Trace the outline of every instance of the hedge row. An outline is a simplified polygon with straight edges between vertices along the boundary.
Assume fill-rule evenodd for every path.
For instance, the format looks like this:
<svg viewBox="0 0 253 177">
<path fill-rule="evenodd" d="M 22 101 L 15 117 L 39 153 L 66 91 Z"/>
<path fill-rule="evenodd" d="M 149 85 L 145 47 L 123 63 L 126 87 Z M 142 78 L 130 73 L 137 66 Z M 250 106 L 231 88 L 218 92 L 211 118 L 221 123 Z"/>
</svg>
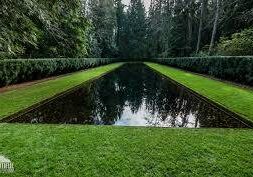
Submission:
<svg viewBox="0 0 253 177">
<path fill-rule="evenodd" d="M 40 79 L 51 76 L 55 76 L 58 75 L 86 69 L 119 61 L 119 59 L 92 58 L 76 59 L 65 59 L 54 58 L 50 59 L 26 59 L 28 60 L 20 59 L 0 60 L 0 87 L 12 84 L 28 81 Z M 236 82 L 247 85 L 253 86 L 253 56 L 243 57 L 204 57 L 176 58 L 156 59 L 152 59 L 151 61 L 179 68 L 190 71 L 213 76 L 221 79 L 228 80 Z"/>
<path fill-rule="evenodd" d="M 199 58 L 195 57 L 185 58 L 176 58 L 158 59 L 154 59 L 151 61 L 155 62 L 175 67 L 190 71 L 213 76 L 222 79 L 240 83 L 241 84 L 250 85 L 248 86 L 253 86 L 253 56 L 247 56 L 243 57 L 203 57 Z"/>
<path fill-rule="evenodd" d="M 97 58 L 91 59 L 93 58 L 85 59 L 62 59 L 56 59 L 16 59 L 4 60 L 0 60 L 0 87 L 12 84 L 39 79 L 45 78 L 46 77 L 59 75 L 85 69 L 107 64 L 112 63 L 117 61 L 117 59 L 105 59 Z"/>
</svg>

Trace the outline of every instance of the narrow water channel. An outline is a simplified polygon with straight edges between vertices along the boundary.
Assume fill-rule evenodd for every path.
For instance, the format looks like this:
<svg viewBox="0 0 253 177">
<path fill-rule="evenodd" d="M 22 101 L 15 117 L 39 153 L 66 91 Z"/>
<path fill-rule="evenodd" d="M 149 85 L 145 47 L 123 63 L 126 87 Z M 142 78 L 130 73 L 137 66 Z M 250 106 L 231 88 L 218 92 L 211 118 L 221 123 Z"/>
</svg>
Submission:
<svg viewBox="0 0 253 177">
<path fill-rule="evenodd" d="M 208 103 L 197 98 L 185 89 L 172 83 L 169 79 L 165 78 L 154 72 L 142 63 L 138 64 L 127 64 L 99 79 L 52 101 L 39 107 L 38 109 L 31 111 L 18 118 L 10 122 L 27 123 L 67 124 L 84 124 L 107 125 L 130 126 L 145 126 L 168 127 L 204 128 L 211 127 L 223 127 L 240 128 L 247 127 L 242 122 L 231 117 Z"/>
</svg>

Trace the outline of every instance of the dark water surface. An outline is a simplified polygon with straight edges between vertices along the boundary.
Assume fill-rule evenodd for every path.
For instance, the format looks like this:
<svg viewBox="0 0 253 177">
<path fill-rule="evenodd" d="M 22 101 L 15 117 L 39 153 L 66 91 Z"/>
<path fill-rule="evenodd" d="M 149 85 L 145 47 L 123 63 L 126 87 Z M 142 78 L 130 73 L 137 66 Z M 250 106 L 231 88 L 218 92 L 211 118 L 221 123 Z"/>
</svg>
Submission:
<svg viewBox="0 0 253 177">
<path fill-rule="evenodd" d="M 200 100 L 186 90 L 174 84 L 169 80 L 154 72 L 144 65 L 145 64 L 126 64 L 119 69 L 91 83 L 87 84 L 83 87 L 42 106 L 12 121 L 13 122 L 28 123 L 79 124 L 113 125 L 130 126 L 146 126 L 169 127 L 185 127 L 189 128 L 212 127 L 230 127 L 237 128 L 246 126 L 238 120 L 233 118 L 216 108 L 205 102 Z"/>
</svg>

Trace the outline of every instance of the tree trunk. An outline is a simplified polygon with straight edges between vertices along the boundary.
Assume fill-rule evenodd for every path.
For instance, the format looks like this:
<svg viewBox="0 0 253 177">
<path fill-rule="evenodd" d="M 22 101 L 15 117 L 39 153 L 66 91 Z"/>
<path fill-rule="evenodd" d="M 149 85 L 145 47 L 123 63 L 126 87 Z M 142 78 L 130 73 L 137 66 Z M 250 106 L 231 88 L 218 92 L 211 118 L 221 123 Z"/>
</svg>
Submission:
<svg viewBox="0 0 253 177">
<path fill-rule="evenodd" d="M 199 26 L 198 39 L 196 50 L 196 53 L 197 55 L 200 49 L 201 39 L 202 35 L 203 21 L 205 12 L 205 8 L 206 2 L 208 0 L 202 0 L 201 10 L 201 14 Z"/>
<path fill-rule="evenodd" d="M 209 49 L 209 53 L 208 54 L 210 55 L 212 53 L 215 39 L 216 34 L 217 30 L 218 22 L 219 18 L 220 4 L 220 0 L 216 0 L 216 10 L 214 23 L 213 28 L 212 36 L 210 45 Z"/>
<path fill-rule="evenodd" d="M 188 8 L 188 46 L 190 51 L 191 49 L 192 40 L 192 36 L 193 32 L 192 34 L 193 28 L 193 13 L 194 13 L 192 9 L 195 0 L 191 0 Z"/>
</svg>

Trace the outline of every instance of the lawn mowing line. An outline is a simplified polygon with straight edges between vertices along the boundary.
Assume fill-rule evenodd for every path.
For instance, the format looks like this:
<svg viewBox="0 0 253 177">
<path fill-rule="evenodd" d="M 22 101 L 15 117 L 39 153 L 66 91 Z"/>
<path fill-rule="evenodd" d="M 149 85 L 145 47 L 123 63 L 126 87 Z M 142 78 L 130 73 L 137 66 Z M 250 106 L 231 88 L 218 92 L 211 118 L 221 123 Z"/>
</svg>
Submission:
<svg viewBox="0 0 253 177">
<path fill-rule="evenodd" d="M 119 66 L 116 67 L 97 76 L 83 82 L 82 83 L 69 88 L 68 89 L 61 92 L 57 93 L 50 97 L 40 101 L 37 103 L 31 105 L 26 108 L 19 111 L 3 117 L 1 118 L 0 119 L 0 123 L 7 122 L 8 122 L 14 119 L 18 118 L 23 115 L 37 108 L 42 105 L 50 102 L 58 98 L 74 91 L 80 88 L 86 84 L 100 78 L 113 71 L 120 68 L 123 64 L 120 63 Z M 85 72 L 90 71 L 85 69 Z M 84 71 L 79 71 L 80 73 Z M 91 68 L 94 69 L 96 68 Z M 75 72 L 74 74 L 76 74 Z M 61 76 L 60 78 L 62 78 Z"/>
<path fill-rule="evenodd" d="M 214 101 L 198 92 L 177 81 L 170 77 L 153 68 L 145 63 L 152 71 L 158 74 L 163 76 L 171 81 L 172 83 L 184 88 L 185 89 L 195 96 L 199 99 L 209 104 L 210 104 L 222 112 L 230 116 L 239 121 L 250 128 L 253 128 L 253 122 L 242 115 L 241 115 L 238 113 L 231 110 L 224 105 Z M 187 71 L 182 70 L 182 71 L 187 72 Z M 166 66 L 165 64 L 164 66 Z M 194 74 L 193 72 L 192 74 Z M 209 77 L 208 79 L 210 79 Z"/>
</svg>

